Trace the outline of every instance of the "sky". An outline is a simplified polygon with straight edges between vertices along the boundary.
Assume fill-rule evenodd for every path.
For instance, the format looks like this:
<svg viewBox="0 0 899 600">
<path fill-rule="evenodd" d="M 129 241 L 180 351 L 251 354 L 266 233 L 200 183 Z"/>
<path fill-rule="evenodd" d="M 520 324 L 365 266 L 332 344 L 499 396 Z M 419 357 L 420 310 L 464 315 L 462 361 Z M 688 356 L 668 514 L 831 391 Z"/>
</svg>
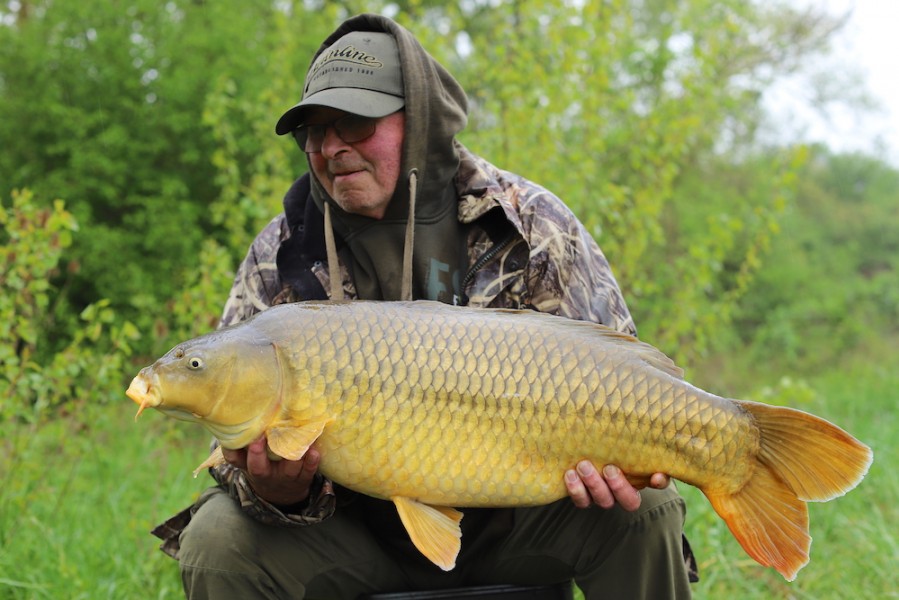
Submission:
<svg viewBox="0 0 899 600">
<path fill-rule="evenodd" d="M 768 104 L 778 121 L 795 130 L 802 130 L 802 138 L 807 141 L 823 141 L 836 151 L 862 151 L 879 157 L 899 168 L 899 0 L 793 0 L 794 5 L 824 7 L 837 14 L 851 13 L 848 23 L 835 37 L 832 56 L 824 62 L 825 72 L 830 68 L 836 82 L 848 70 L 855 70 L 860 78 L 860 85 L 847 85 L 845 89 L 852 96 L 864 91 L 878 106 L 869 110 L 851 110 L 845 107 L 835 107 L 824 117 L 809 109 L 806 95 L 799 81 L 789 81 L 777 86 L 767 97 Z"/>
</svg>

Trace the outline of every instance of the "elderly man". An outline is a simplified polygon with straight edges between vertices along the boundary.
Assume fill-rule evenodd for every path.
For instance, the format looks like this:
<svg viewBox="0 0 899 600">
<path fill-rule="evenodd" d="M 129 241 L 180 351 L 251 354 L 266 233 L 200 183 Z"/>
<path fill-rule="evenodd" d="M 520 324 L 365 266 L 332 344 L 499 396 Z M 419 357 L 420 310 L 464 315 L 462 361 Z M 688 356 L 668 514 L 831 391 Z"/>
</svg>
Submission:
<svg viewBox="0 0 899 600">
<path fill-rule="evenodd" d="M 258 235 L 240 268 L 224 312 L 223 325 L 238 322 L 277 303 L 326 298 L 395 300 L 409 297 L 475 306 L 527 308 L 600 323 L 631 334 L 636 331 L 609 265 L 590 235 L 558 198 L 532 182 L 493 166 L 454 140 L 466 123 L 467 96 L 451 75 L 426 52 L 408 31 L 386 18 L 366 14 L 347 20 L 324 42 L 307 73 L 302 100 L 279 119 L 275 132 L 292 135 L 307 158 L 310 172 L 297 180 L 285 196 L 284 211 Z M 391 503 L 355 494 L 323 478 L 317 471 L 319 456 L 313 448 L 299 461 L 269 462 L 264 438 L 239 451 L 224 451 L 229 464 L 212 471 L 219 485 L 206 491 L 193 508 L 160 530 L 169 552 L 178 556 L 188 597 L 354 598 L 364 593 L 497 583 L 551 583 L 573 579 L 589 598 L 683 598 L 691 595 L 685 559 L 692 559 L 682 536 L 684 505 L 664 474 L 653 475 L 651 487 L 638 492 L 613 465 L 574 464 L 563 476 L 571 498 L 541 508 L 467 509 L 462 524 L 464 544 L 455 569 L 445 573 L 423 558 L 410 542 Z M 597 505 L 606 510 L 577 510 Z"/>
</svg>

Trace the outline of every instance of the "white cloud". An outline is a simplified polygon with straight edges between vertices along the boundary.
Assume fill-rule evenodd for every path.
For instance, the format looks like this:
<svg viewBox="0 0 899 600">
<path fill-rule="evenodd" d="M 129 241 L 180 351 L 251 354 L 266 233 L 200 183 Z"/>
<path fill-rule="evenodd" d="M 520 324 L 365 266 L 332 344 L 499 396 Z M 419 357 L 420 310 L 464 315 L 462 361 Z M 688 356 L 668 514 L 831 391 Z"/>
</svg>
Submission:
<svg viewBox="0 0 899 600">
<path fill-rule="evenodd" d="M 899 167 L 899 31 L 895 28 L 899 20 L 899 3 L 894 0 L 836 0 L 812 2 L 805 0 L 793 0 L 796 6 L 827 7 L 833 14 L 843 14 L 851 10 L 849 22 L 834 40 L 834 56 L 826 63 L 832 67 L 833 82 L 849 86 L 841 91 L 851 99 L 865 92 L 879 105 L 876 109 L 863 110 L 844 106 L 832 108 L 824 118 L 809 107 L 812 100 L 800 80 L 788 80 L 777 86 L 767 96 L 767 103 L 779 123 L 789 130 L 788 136 L 800 129 L 803 140 L 822 141 L 838 151 L 863 151 L 880 156 Z M 853 69 L 860 78 L 857 84 L 844 79 L 847 69 Z"/>
</svg>

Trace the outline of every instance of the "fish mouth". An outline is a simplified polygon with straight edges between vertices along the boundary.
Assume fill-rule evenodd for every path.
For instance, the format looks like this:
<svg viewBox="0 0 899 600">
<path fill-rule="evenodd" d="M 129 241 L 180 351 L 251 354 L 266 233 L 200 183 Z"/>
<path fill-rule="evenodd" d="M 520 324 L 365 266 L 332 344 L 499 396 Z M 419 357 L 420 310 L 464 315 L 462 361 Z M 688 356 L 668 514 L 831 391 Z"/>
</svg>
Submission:
<svg viewBox="0 0 899 600">
<path fill-rule="evenodd" d="M 134 378 L 125 393 L 132 400 L 140 406 L 135 416 L 135 421 L 147 407 L 158 407 L 161 403 L 161 399 L 158 388 L 147 374 L 142 371 Z"/>
</svg>

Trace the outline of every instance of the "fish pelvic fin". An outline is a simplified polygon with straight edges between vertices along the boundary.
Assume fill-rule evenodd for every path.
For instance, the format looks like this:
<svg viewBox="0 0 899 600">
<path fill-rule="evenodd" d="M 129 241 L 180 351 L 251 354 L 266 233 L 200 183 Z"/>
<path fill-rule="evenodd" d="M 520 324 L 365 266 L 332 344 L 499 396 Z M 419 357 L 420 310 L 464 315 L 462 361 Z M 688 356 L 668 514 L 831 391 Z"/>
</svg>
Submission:
<svg viewBox="0 0 899 600">
<path fill-rule="evenodd" d="M 742 489 L 732 494 L 703 491 L 716 511 L 724 520 L 745 551 L 762 565 L 773 567 L 789 581 L 794 580 L 799 570 L 808 563 L 811 540 L 808 528 L 807 501 L 826 501 L 845 494 L 856 486 L 864 478 L 873 459 L 872 450 L 844 431 L 823 419 L 798 410 L 744 401 L 737 402 L 752 415 L 760 433 L 760 444 L 753 473 Z"/>
<path fill-rule="evenodd" d="M 196 478 L 201 471 L 208 468 L 213 468 L 225 463 L 226 461 L 223 455 L 221 446 L 217 446 L 206 460 L 193 471 L 193 477 Z"/>
<path fill-rule="evenodd" d="M 463 514 L 459 511 L 449 507 L 428 505 L 406 497 L 391 498 L 397 508 L 400 518 L 412 541 L 422 554 L 443 570 L 448 571 L 455 567 L 455 561 L 461 547 L 461 533 L 460 524 Z"/>
<path fill-rule="evenodd" d="M 300 425 L 285 425 L 272 427 L 266 433 L 268 446 L 275 455 L 290 460 L 298 460 L 303 457 L 310 447 L 322 433 L 329 420 L 307 422 Z"/>
</svg>

